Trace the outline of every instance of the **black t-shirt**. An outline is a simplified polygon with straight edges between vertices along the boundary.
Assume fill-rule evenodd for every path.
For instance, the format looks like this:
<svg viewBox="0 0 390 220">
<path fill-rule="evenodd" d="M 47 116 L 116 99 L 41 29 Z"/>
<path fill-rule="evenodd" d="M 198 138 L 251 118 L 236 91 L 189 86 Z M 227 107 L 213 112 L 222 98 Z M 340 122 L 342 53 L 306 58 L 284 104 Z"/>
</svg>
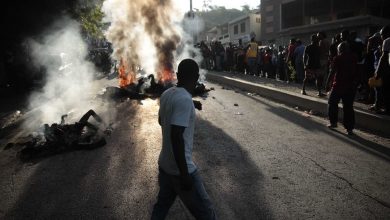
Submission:
<svg viewBox="0 0 390 220">
<path fill-rule="evenodd" d="M 320 60 L 320 47 L 317 45 L 311 44 L 305 47 L 304 58 L 305 66 L 309 69 L 318 69 L 321 67 Z"/>
</svg>

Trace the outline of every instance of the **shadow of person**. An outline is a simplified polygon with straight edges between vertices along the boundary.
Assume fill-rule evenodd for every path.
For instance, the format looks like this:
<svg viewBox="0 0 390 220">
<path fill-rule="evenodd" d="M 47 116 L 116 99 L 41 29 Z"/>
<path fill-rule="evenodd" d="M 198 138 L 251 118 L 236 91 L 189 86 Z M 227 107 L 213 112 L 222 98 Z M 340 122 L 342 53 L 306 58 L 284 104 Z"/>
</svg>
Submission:
<svg viewBox="0 0 390 220">
<path fill-rule="evenodd" d="M 200 173 L 204 181 L 205 186 L 214 204 L 219 219 L 272 219 L 272 213 L 267 204 L 264 191 L 264 177 L 260 169 L 257 167 L 243 147 L 221 129 L 207 121 L 198 117 L 196 123 L 196 127 L 194 139 L 194 160 L 200 168 Z"/>
</svg>

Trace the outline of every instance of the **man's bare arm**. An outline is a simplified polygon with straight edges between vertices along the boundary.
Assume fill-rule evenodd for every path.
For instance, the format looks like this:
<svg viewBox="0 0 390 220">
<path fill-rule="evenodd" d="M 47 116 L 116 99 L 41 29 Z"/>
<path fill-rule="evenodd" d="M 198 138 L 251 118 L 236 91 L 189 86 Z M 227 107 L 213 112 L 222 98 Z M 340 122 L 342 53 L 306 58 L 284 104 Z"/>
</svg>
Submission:
<svg viewBox="0 0 390 220">
<path fill-rule="evenodd" d="M 185 127 L 175 125 L 171 125 L 171 139 L 173 151 L 176 163 L 179 169 L 181 182 L 182 184 L 182 188 L 185 190 L 190 190 L 192 187 L 192 181 L 190 175 L 189 175 L 186 161 L 185 156 L 185 147 L 183 135 L 185 128 Z"/>
</svg>

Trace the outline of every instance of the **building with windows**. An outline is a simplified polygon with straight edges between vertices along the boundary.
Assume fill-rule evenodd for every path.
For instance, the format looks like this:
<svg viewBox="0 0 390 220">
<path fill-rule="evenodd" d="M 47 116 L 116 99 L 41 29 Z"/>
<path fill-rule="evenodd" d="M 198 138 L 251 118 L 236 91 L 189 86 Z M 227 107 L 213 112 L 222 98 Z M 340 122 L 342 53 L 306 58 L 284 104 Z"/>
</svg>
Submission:
<svg viewBox="0 0 390 220">
<path fill-rule="evenodd" d="M 383 26 L 390 23 L 390 0 L 261 0 L 261 6 L 262 22 L 261 26 L 262 40 L 266 43 L 287 44 L 290 38 L 294 37 L 302 39 L 306 43 L 309 41 L 310 35 L 319 31 L 324 31 L 331 37 L 345 29 L 352 31 L 356 31 L 361 38 L 371 35 L 377 31 Z"/>
<path fill-rule="evenodd" d="M 238 40 L 241 38 L 244 44 L 249 42 L 251 37 L 249 36 L 255 36 L 256 41 L 260 41 L 261 33 L 261 27 L 260 29 L 261 21 L 261 17 L 259 13 L 251 13 L 246 15 L 239 17 L 227 23 L 220 25 L 214 27 L 209 30 L 204 32 L 199 35 L 198 39 L 202 40 L 206 42 L 217 41 L 221 41 L 222 45 L 227 45 L 230 41 L 234 44 L 238 44 Z"/>
<path fill-rule="evenodd" d="M 250 42 L 251 36 L 255 36 L 256 41 L 260 41 L 261 35 L 261 17 L 259 13 L 254 14 L 250 13 L 252 14 L 245 15 L 241 17 L 239 17 L 233 20 L 228 23 L 228 32 L 230 37 L 230 41 L 236 44 L 237 44 L 239 39 L 241 39 L 242 40 L 244 44 Z"/>
</svg>

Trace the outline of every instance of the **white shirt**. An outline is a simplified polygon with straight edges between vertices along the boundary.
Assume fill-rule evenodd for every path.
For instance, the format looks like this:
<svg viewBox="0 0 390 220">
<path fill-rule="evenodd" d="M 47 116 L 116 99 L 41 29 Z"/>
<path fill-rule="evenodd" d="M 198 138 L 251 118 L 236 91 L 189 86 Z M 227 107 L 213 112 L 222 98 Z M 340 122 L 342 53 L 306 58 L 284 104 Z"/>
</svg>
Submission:
<svg viewBox="0 0 390 220">
<path fill-rule="evenodd" d="M 189 175 L 197 169 L 192 159 L 193 140 L 194 132 L 194 126 L 195 110 L 191 94 L 187 92 L 184 88 L 178 87 L 172 87 L 167 90 L 161 95 L 160 102 L 159 116 L 162 129 L 162 133 L 163 141 L 158 163 L 161 169 L 162 169 L 167 173 L 173 175 L 180 175 L 180 173 L 173 152 L 171 138 L 171 125 L 175 125 L 185 127 L 183 135 L 185 151 L 185 156 Z"/>
</svg>

